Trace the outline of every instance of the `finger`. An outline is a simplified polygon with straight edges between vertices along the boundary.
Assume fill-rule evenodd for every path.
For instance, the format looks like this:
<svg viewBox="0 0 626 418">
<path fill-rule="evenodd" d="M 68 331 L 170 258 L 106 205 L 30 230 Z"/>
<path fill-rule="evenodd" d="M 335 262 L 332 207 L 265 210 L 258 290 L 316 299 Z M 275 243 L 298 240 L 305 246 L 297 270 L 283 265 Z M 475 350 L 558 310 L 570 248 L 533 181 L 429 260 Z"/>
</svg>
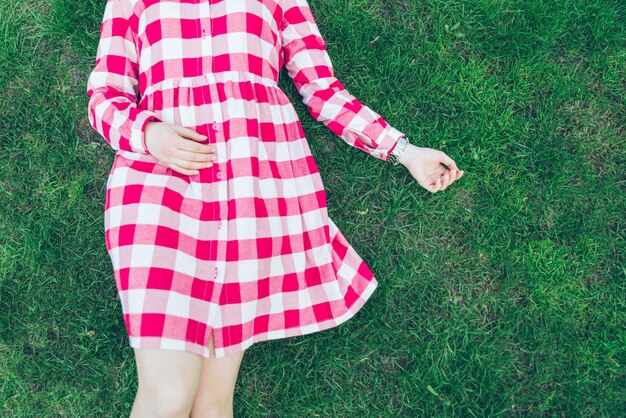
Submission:
<svg viewBox="0 0 626 418">
<path fill-rule="evenodd" d="M 442 152 L 441 160 L 440 161 L 450 169 L 458 169 L 456 165 L 455 161 L 446 154 Z"/>
<path fill-rule="evenodd" d="M 437 179 L 437 183 L 436 183 L 437 185 L 436 190 L 437 192 L 441 191 L 442 185 L 442 179 L 441 177 Z"/>
<path fill-rule="evenodd" d="M 445 171 L 447 172 L 442 176 L 440 177 L 441 183 L 441 191 L 445 190 L 448 184 L 449 174 L 448 176 L 449 171 Z"/>
<path fill-rule="evenodd" d="M 199 174 L 199 171 L 195 170 L 190 170 L 180 166 L 174 163 L 170 163 L 169 166 L 171 169 L 181 174 L 190 176 L 193 175 Z"/>
<path fill-rule="evenodd" d="M 173 163 L 180 167 L 190 170 L 194 170 L 206 168 L 211 166 L 215 163 L 211 162 L 207 162 L 191 161 L 180 159 L 176 159 L 172 160 L 172 164 Z"/>
<path fill-rule="evenodd" d="M 450 175 L 450 171 L 447 171 L 444 175 L 442 181 L 442 187 L 441 189 L 442 191 L 446 189 L 450 183 L 451 176 Z"/>
<path fill-rule="evenodd" d="M 450 179 L 448 183 L 448 185 L 452 184 L 455 181 L 459 178 L 460 178 L 460 170 L 456 169 L 453 169 L 448 172 Z"/>
<path fill-rule="evenodd" d="M 441 185 L 441 180 L 439 177 L 431 186 L 429 190 L 433 193 L 436 193 L 439 189 Z"/>
<path fill-rule="evenodd" d="M 177 153 L 177 158 L 188 161 L 203 161 L 205 162 L 214 161 L 218 158 L 215 153 L 198 153 L 183 149 L 179 149 Z"/>
<path fill-rule="evenodd" d="M 207 136 L 203 135 L 192 129 L 183 126 L 177 125 L 173 125 L 173 126 L 175 130 L 180 136 L 196 141 L 202 141 L 207 139 Z"/>
<path fill-rule="evenodd" d="M 179 149 L 190 151 L 194 153 L 201 153 L 205 154 L 217 152 L 215 146 L 210 144 L 203 144 L 181 138 L 181 142 L 179 144 Z"/>
</svg>

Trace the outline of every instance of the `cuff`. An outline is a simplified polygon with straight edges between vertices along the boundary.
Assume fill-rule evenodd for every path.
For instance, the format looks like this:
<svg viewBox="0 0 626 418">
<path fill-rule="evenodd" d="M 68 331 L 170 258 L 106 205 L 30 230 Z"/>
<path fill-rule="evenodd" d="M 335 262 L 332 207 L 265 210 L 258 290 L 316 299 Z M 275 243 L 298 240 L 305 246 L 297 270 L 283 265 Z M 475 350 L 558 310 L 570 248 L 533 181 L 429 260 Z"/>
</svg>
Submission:
<svg viewBox="0 0 626 418">
<path fill-rule="evenodd" d="M 150 154 L 147 147 L 146 143 L 145 132 L 145 128 L 147 124 L 150 120 L 161 121 L 153 112 L 147 110 L 143 110 L 138 114 L 133 126 L 132 134 L 130 140 L 130 145 L 133 152 L 141 153 L 146 154 Z"/>
<path fill-rule="evenodd" d="M 375 157 L 385 161 L 388 161 L 389 154 L 397 143 L 398 139 L 405 136 L 405 134 L 392 126 L 384 123 L 375 122 L 370 124 L 363 130 L 363 134 L 370 138 L 374 146 L 373 148 L 368 148 L 368 152 Z"/>
</svg>

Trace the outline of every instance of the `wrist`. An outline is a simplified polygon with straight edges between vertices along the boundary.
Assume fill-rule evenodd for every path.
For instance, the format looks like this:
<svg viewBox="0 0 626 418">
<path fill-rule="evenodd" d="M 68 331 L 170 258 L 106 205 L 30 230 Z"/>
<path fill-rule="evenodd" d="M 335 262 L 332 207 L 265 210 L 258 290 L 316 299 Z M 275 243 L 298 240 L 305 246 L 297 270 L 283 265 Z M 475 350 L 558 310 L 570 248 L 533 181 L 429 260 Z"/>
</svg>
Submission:
<svg viewBox="0 0 626 418">
<path fill-rule="evenodd" d="M 144 130 L 143 138 L 143 142 L 144 148 L 147 154 L 152 155 L 152 153 L 149 148 L 148 138 L 153 134 L 148 135 L 150 134 L 148 133 L 152 131 L 152 126 L 160 122 L 157 118 L 153 118 L 146 122 L 146 124 Z"/>
<path fill-rule="evenodd" d="M 407 166 L 411 161 L 415 159 L 416 155 L 416 151 L 417 151 L 421 148 L 417 146 L 417 145 L 409 143 L 407 145 L 403 155 L 400 156 L 399 162 L 405 166 Z"/>
<path fill-rule="evenodd" d="M 405 150 L 409 144 L 409 139 L 405 136 L 401 136 L 397 141 L 390 152 L 388 160 L 395 165 L 399 163 L 404 164 L 404 158 Z"/>
</svg>

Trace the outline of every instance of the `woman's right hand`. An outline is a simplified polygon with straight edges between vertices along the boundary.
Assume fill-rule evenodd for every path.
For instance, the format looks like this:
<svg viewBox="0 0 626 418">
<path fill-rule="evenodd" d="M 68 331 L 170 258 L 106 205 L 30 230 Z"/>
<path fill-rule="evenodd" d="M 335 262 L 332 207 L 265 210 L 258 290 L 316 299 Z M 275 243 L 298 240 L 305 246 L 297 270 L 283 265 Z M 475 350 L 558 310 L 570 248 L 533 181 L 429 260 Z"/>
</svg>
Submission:
<svg viewBox="0 0 626 418">
<path fill-rule="evenodd" d="M 145 141 L 149 153 L 159 160 L 159 162 L 175 171 L 185 175 L 193 175 L 198 174 L 199 169 L 209 167 L 213 165 L 213 161 L 217 158 L 215 145 L 198 143 L 208 138 L 191 129 L 178 125 L 171 124 L 166 122 L 150 120 L 145 127 Z"/>
</svg>

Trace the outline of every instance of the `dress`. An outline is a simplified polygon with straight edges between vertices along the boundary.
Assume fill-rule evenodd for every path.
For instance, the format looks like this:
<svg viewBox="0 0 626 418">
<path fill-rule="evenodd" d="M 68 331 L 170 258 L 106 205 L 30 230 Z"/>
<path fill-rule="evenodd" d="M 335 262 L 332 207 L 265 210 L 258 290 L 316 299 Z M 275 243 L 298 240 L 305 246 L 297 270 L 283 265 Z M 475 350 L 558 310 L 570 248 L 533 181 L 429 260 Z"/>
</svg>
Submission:
<svg viewBox="0 0 626 418">
<path fill-rule="evenodd" d="M 385 161 L 397 140 L 405 135 L 351 95 L 335 77 L 326 46 L 306 0 L 173 0 L 107 0 L 102 21 L 96 63 L 87 81 L 89 123 L 117 152 L 107 180 L 104 223 L 106 247 L 111 261 L 131 347 L 182 350 L 209 357 L 208 342 L 213 331 L 216 358 L 238 353 L 259 341 L 302 335 L 334 327 L 354 316 L 378 286 L 375 276 L 327 214 L 325 189 L 293 104 L 277 84 L 280 70 L 284 64 L 310 114 L 350 145 Z M 152 119 L 185 126 L 209 137 L 204 141 L 217 146 L 217 161 L 195 175 L 185 176 L 160 163 L 145 147 L 145 124 Z"/>
</svg>

